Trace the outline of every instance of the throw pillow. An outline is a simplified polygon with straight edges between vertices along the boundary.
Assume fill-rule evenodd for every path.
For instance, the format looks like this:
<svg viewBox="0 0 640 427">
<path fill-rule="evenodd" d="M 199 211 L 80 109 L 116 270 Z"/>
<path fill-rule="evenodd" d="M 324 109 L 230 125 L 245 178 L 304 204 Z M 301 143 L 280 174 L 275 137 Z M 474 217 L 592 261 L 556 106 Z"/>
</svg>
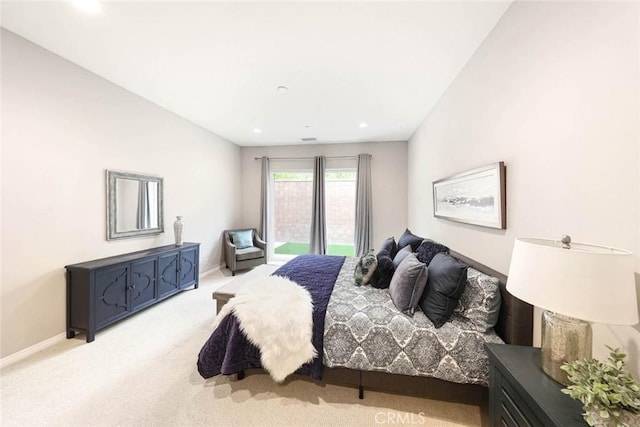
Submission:
<svg viewBox="0 0 640 427">
<path fill-rule="evenodd" d="M 492 276 L 487 275 L 470 267 L 467 273 L 467 282 L 465 290 L 462 295 L 456 308 L 454 314 L 470 320 L 476 330 L 482 333 L 487 332 L 496 325 L 499 316 L 501 303 L 501 296 L 498 279 Z"/>
<path fill-rule="evenodd" d="M 396 254 L 398 250 L 396 242 L 393 236 L 386 239 L 381 246 L 378 252 L 379 255 L 382 252 L 386 252 L 386 256 L 387 255 L 392 258 L 395 257 Z"/>
<path fill-rule="evenodd" d="M 415 254 L 409 253 L 399 265 L 392 278 L 389 288 L 389 292 L 392 300 L 397 308 L 402 312 L 409 315 L 413 315 L 426 285 L 428 276 L 428 271 L 426 265 L 418 260 Z"/>
<path fill-rule="evenodd" d="M 408 245 L 410 245 L 412 249 L 412 252 L 415 252 L 420 245 L 424 239 L 414 234 L 407 228 L 401 236 L 398 241 L 398 251 Z"/>
<path fill-rule="evenodd" d="M 395 270 L 392 258 L 384 253 L 379 253 L 377 256 L 377 266 L 371 279 L 370 283 L 372 287 L 381 289 L 388 288 L 389 286 Z"/>
<path fill-rule="evenodd" d="M 417 259 L 429 266 L 434 256 L 439 253 L 449 253 L 449 248 L 443 245 L 429 239 L 424 239 L 416 251 Z"/>
<path fill-rule="evenodd" d="M 354 271 L 355 283 L 358 286 L 365 285 L 369 282 L 375 271 L 377 267 L 377 259 L 374 250 L 370 250 L 364 255 L 360 258 L 356 266 Z"/>
<path fill-rule="evenodd" d="M 243 249 L 248 248 L 253 246 L 253 235 L 252 237 L 253 230 L 244 230 L 238 231 L 230 232 L 233 244 L 235 245 L 237 249 Z"/>
<path fill-rule="evenodd" d="M 397 269 L 400 264 L 408 255 L 412 253 L 410 245 L 407 245 L 399 251 L 393 259 L 394 268 Z"/>
<path fill-rule="evenodd" d="M 467 272 L 468 266 L 457 259 L 448 254 L 442 253 L 438 253 L 434 257 L 429 266 L 429 273 L 427 286 L 419 304 L 422 310 L 425 314 L 433 323 L 436 328 L 439 328 L 447 322 L 453 313 L 464 290 L 467 282 Z"/>
</svg>

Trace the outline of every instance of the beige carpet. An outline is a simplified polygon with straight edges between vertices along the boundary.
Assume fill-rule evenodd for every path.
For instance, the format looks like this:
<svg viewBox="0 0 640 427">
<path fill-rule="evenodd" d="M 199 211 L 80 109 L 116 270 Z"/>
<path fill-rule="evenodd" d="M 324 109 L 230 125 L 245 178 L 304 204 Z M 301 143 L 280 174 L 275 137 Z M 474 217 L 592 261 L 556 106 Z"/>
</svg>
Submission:
<svg viewBox="0 0 640 427">
<path fill-rule="evenodd" d="M 315 383 L 302 380 L 289 380 L 279 386 L 266 375 L 252 375 L 241 381 L 223 376 L 205 380 L 200 377 L 195 366 L 198 352 L 210 333 L 215 313 L 215 304 L 211 297 L 213 290 L 232 280 L 227 270 L 211 274 L 203 279 L 199 289 L 186 291 L 97 333 L 94 343 L 86 344 L 83 335 L 60 343 L 23 361 L 3 369 L 0 374 L 1 396 L 1 426 L 370 426 L 381 425 L 466 426 L 480 425 L 480 411 L 478 407 L 368 391 L 364 400 L 359 400 L 356 389 Z"/>
</svg>

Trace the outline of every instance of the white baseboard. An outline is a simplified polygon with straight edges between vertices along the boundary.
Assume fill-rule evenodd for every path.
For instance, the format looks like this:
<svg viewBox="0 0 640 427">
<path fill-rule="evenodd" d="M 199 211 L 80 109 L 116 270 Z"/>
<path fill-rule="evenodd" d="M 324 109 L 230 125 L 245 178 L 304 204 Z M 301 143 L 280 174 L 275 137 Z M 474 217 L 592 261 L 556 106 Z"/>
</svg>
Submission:
<svg viewBox="0 0 640 427">
<path fill-rule="evenodd" d="M 205 271 L 201 272 L 200 271 L 199 278 L 203 278 L 215 272 L 220 270 L 222 267 L 222 265 L 217 265 Z"/>
<path fill-rule="evenodd" d="M 26 358 L 53 345 L 66 339 L 66 331 L 60 334 L 47 339 L 36 344 L 0 359 L 0 370 L 8 366 Z M 206 271 L 200 273 L 199 278 L 205 277 L 221 269 L 222 265 L 218 265 Z"/>
<path fill-rule="evenodd" d="M 8 366 L 24 359 L 30 356 L 48 348 L 60 342 L 66 341 L 66 332 L 62 333 L 54 336 L 29 347 L 12 354 L 1 359 L 0 360 L 0 370 Z"/>
</svg>

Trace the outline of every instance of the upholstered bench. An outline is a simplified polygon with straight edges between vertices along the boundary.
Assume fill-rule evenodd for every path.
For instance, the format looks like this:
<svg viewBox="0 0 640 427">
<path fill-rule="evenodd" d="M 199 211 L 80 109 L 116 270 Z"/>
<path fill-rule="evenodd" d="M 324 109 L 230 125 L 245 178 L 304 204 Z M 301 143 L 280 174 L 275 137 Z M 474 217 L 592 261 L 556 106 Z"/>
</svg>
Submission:
<svg viewBox="0 0 640 427">
<path fill-rule="evenodd" d="M 251 270 L 244 274 L 236 276 L 228 283 L 215 290 L 212 296 L 216 302 L 217 308 L 217 313 L 219 313 L 223 305 L 233 297 L 240 288 L 255 279 L 268 276 L 280 267 L 280 265 L 263 264 Z"/>
</svg>

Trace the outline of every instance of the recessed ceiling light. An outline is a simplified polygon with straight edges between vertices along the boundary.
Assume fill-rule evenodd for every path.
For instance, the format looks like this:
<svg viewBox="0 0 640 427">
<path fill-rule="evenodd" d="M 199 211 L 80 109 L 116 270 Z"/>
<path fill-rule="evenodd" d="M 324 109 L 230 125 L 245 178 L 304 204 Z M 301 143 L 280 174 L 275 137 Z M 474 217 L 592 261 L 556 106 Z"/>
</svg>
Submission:
<svg viewBox="0 0 640 427">
<path fill-rule="evenodd" d="M 84 12 L 94 14 L 101 12 L 101 3 L 97 0 L 72 0 L 72 2 L 76 7 Z"/>
<path fill-rule="evenodd" d="M 261 133 L 261 129 L 257 128 L 255 128 L 254 127 L 253 132 L 258 134 Z"/>
<path fill-rule="evenodd" d="M 278 92 L 281 93 L 285 93 L 289 90 L 288 87 L 284 86 L 278 86 L 277 89 Z"/>
<path fill-rule="evenodd" d="M 362 123 L 359 124 L 359 127 L 362 128 L 366 128 L 368 126 L 367 123 L 362 122 Z"/>
</svg>

